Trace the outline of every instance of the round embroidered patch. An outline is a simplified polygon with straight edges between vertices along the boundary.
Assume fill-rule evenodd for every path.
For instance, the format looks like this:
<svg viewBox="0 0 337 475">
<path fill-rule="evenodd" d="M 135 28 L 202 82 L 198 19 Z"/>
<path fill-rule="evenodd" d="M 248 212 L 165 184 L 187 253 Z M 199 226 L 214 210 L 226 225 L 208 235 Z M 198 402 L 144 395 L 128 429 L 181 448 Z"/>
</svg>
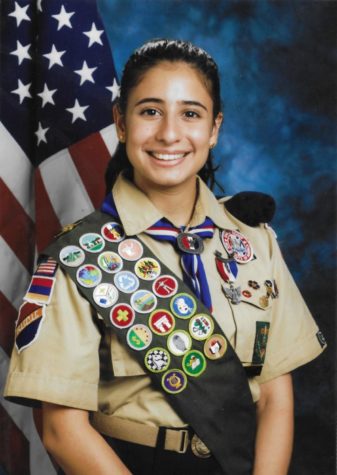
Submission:
<svg viewBox="0 0 337 475">
<path fill-rule="evenodd" d="M 202 314 L 197 314 L 190 320 L 189 325 L 189 330 L 192 337 L 197 340 L 206 340 L 212 333 L 214 329 L 214 323 L 212 319 L 208 315 Z"/>
<path fill-rule="evenodd" d="M 160 347 L 150 348 L 146 354 L 144 362 L 146 367 L 153 373 L 159 373 L 167 370 L 170 364 L 171 358 L 167 350 Z"/>
<path fill-rule="evenodd" d="M 114 274 L 115 273 L 119 272 L 123 267 L 123 261 L 121 257 L 116 253 L 111 251 L 105 251 L 99 255 L 97 260 L 99 265 L 101 269 L 108 273 Z"/>
<path fill-rule="evenodd" d="M 81 247 L 88 252 L 93 253 L 97 253 L 103 250 L 105 243 L 101 235 L 100 235 L 96 233 L 86 233 L 80 237 L 79 242 Z"/>
<path fill-rule="evenodd" d="M 200 376 L 205 370 L 207 365 L 205 357 L 201 352 L 196 350 L 193 350 L 184 355 L 183 359 L 182 366 L 185 372 L 186 373 L 191 376 L 196 377 Z"/>
<path fill-rule="evenodd" d="M 95 288 L 93 294 L 93 298 L 97 305 L 103 308 L 107 308 L 110 307 L 116 303 L 119 294 L 117 289 L 112 284 L 108 283 L 101 283 Z"/>
<path fill-rule="evenodd" d="M 192 341 L 190 335 L 186 331 L 182 330 L 176 330 L 171 333 L 168 337 L 167 342 L 167 347 L 171 353 L 177 356 L 182 356 L 190 350 L 192 345 Z"/>
<path fill-rule="evenodd" d="M 105 240 L 112 242 L 119 242 L 124 239 L 125 235 L 123 228 L 120 223 L 114 222 L 109 222 L 105 224 L 104 224 L 101 229 L 101 233 L 103 236 Z"/>
<path fill-rule="evenodd" d="M 142 313 L 149 313 L 153 311 L 156 307 L 157 305 L 157 298 L 152 292 L 145 290 L 142 289 L 137 291 L 131 296 L 131 304 L 132 306 L 137 312 Z"/>
<path fill-rule="evenodd" d="M 172 276 L 166 275 L 162 275 L 155 280 L 153 284 L 153 292 L 159 297 L 163 298 L 167 298 L 172 296 L 176 294 L 178 287 L 178 283 L 176 279 Z"/>
<path fill-rule="evenodd" d="M 152 339 L 152 334 L 150 330 L 146 325 L 140 324 L 136 324 L 130 328 L 127 334 L 127 344 L 133 349 L 138 351 L 146 349 L 151 343 Z"/>
<path fill-rule="evenodd" d="M 132 272 L 128 271 L 121 271 L 116 274 L 114 278 L 114 282 L 117 288 L 121 291 L 125 293 L 132 293 L 138 289 L 139 285 L 139 281 L 138 279 Z"/>
<path fill-rule="evenodd" d="M 224 336 L 218 334 L 214 334 L 205 342 L 204 347 L 204 352 L 207 357 L 212 360 L 215 360 L 221 358 L 225 353 L 227 349 L 227 342 Z"/>
<path fill-rule="evenodd" d="M 160 274 L 161 270 L 160 265 L 158 261 L 152 258 L 148 257 L 143 257 L 142 259 L 138 260 L 136 264 L 135 265 L 135 272 L 138 277 L 144 280 L 148 281 L 156 279 Z"/>
<path fill-rule="evenodd" d="M 175 325 L 175 320 L 172 314 L 168 311 L 164 309 L 155 309 L 151 314 L 149 318 L 149 326 L 153 332 L 159 335 L 166 335 L 170 333 L 174 329 Z"/>
<path fill-rule="evenodd" d="M 77 271 L 76 278 L 80 285 L 84 287 L 89 288 L 96 287 L 100 282 L 102 278 L 102 274 L 100 269 L 96 266 L 91 264 L 87 264 L 80 267 Z"/>
<path fill-rule="evenodd" d="M 133 323 L 135 319 L 135 313 L 130 305 L 121 303 L 116 305 L 111 309 L 110 314 L 110 318 L 111 322 L 115 327 L 120 328 L 126 328 L 130 327 Z"/>
<path fill-rule="evenodd" d="M 176 394 L 179 393 L 185 389 L 187 384 L 187 378 L 183 371 L 177 369 L 173 369 L 168 371 L 163 375 L 162 380 L 162 386 L 165 391 L 172 394 Z"/>
<path fill-rule="evenodd" d="M 85 254 L 83 250 L 79 247 L 74 245 L 70 245 L 65 247 L 60 251 L 59 256 L 62 263 L 67 266 L 72 267 L 77 267 L 83 263 L 85 259 Z"/>
<path fill-rule="evenodd" d="M 138 240 L 130 238 L 131 239 L 126 239 L 119 244 L 118 248 L 118 252 L 123 259 L 130 261 L 135 261 L 139 259 L 142 255 L 143 253 L 143 248 L 142 244 Z"/>
<path fill-rule="evenodd" d="M 171 311 L 172 309 L 173 314 L 179 318 L 186 319 L 190 318 L 195 312 L 197 307 L 195 299 L 187 293 L 180 293 L 175 295 L 172 299 L 170 303 Z"/>
<path fill-rule="evenodd" d="M 221 232 L 221 240 L 224 247 L 229 255 L 234 257 L 235 260 L 240 263 L 246 263 L 250 261 L 253 257 L 253 253 L 252 246 L 244 235 L 239 232 L 235 230 L 226 230 Z"/>
</svg>

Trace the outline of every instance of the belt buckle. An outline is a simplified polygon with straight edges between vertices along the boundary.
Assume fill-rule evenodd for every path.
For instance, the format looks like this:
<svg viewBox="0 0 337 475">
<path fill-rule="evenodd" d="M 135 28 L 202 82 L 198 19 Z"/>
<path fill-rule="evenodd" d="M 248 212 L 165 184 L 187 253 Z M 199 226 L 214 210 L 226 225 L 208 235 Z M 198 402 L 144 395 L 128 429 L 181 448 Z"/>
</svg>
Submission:
<svg viewBox="0 0 337 475">
<path fill-rule="evenodd" d="M 181 441 L 179 450 L 177 452 L 182 454 L 186 453 L 189 443 L 189 431 L 185 429 L 181 429 L 180 431 L 181 437 Z"/>
<path fill-rule="evenodd" d="M 211 456 L 211 452 L 208 448 L 199 437 L 195 434 L 194 434 L 191 441 L 191 449 L 194 455 L 200 458 L 208 458 Z"/>
</svg>

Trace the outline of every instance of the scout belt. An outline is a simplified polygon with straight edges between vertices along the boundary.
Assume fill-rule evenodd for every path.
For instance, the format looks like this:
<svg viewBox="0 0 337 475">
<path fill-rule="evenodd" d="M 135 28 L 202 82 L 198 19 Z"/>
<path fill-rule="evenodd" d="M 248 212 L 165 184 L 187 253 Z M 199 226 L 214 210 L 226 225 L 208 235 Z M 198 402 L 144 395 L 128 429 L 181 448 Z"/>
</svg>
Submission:
<svg viewBox="0 0 337 475">
<path fill-rule="evenodd" d="M 122 226 L 118 223 L 111 221 L 111 216 L 96 210 L 71 230 L 60 237 L 43 253 L 54 258 L 75 282 L 80 293 L 86 298 L 102 317 L 107 327 L 111 327 L 151 377 L 154 387 L 164 392 L 175 411 L 190 424 L 218 461 L 226 475 L 251 475 L 254 447 L 256 413 L 245 372 L 236 354 L 217 323 L 206 308 L 182 281 L 165 266 L 142 241 L 135 237 L 125 238 Z"/>
</svg>

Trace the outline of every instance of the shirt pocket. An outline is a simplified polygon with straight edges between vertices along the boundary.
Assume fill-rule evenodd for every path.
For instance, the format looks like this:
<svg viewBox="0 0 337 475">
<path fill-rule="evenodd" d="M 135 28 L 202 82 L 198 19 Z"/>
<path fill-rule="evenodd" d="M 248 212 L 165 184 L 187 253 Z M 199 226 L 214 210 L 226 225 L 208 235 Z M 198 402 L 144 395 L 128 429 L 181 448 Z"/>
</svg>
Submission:
<svg viewBox="0 0 337 475">
<path fill-rule="evenodd" d="M 116 377 L 137 376 L 146 374 L 145 370 L 142 367 L 138 361 L 133 357 L 128 349 L 124 345 L 120 343 L 115 333 L 111 332 L 110 339 L 110 347 L 113 375 Z"/>
</svg>

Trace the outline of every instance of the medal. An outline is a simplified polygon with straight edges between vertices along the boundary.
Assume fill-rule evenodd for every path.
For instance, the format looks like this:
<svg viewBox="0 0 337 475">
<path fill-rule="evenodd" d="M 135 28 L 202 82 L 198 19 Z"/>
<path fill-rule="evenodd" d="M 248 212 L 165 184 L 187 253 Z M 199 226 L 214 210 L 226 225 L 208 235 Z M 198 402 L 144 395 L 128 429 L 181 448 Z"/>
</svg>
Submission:
<svg viewBox="0 0 337 475">
<path fill-rule="evenodd" d="M 239 304 L 241 300 L 241 288 L 240 286 L 236 288 L 231 284 L 229 288 L 228 288 L 223 285 L 222 287 L 224 292 L 226 296 L 231 302 L 233 304 Z"/>
<path fill-rule="evenodd" d="M 204 247 L 202 238 L 196 234 L 192 233 L 184 232 L 177 235 L 177 244 L 179 249 L 183 252 L 191 254 L 201 254 L 203 251 Z"/>
<path fill-rule="evenodd" d="M 220 253 L 217 251 L 215 252 L 216 258 L 216 266 L 219 273 L 222 279 L 226 282 L 233 282 L 236 280 L 238 273 L 238 267 L 236 261 L 232 258 L 226 259 L 222 257 Z"/>
</svg>

